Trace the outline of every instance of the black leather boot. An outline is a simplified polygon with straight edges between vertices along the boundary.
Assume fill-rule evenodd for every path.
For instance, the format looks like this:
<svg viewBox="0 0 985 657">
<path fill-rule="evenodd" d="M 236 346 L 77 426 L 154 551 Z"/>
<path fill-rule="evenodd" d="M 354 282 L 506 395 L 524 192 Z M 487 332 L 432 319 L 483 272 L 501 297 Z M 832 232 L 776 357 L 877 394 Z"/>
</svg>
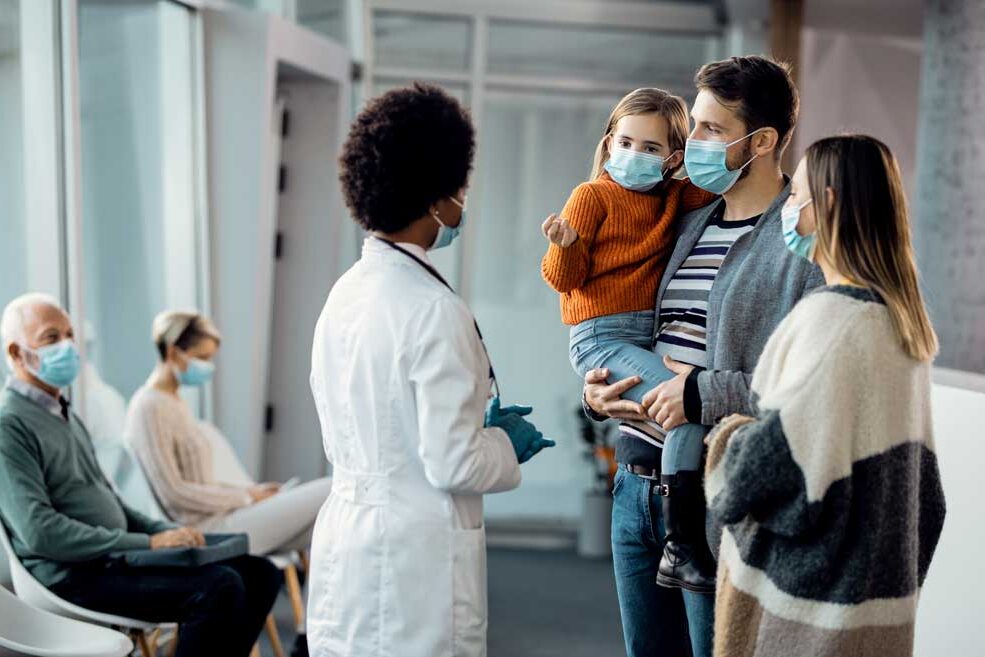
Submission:
<svg viewBox="0 0 985 657">
<path fill-rule="evenodd" d="M 671 588 L 680 588 L 699 593 L 713 593 L 715 589 L 716 565 L 708 547 L 705 532 L 705 502 L 700 472 L 682 471 L 674 475 L 661 475 L 661 488 L 663 516 L 666 530 L 666 541 L 656 580 L 658 585 Z"/>
</svg>

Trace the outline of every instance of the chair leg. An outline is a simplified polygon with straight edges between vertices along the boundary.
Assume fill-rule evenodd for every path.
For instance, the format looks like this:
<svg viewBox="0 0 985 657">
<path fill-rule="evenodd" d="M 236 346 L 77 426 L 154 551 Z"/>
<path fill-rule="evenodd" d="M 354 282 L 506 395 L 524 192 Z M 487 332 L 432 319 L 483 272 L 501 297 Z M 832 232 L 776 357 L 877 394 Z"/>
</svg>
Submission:
<svg viewBox="0 0 985 657">
<path fill-rule="evenodd" d="M 284 653 L 275 619 L 271 613 L 267 618 L 265 626 L 268 637 L 275 657 L 284 657 Z"/>
<path fill-rule="evenodd" d="M 293 564 L 289 564 L 284 570 L 285 580 L 289 596 L 292 606 L 296 628 L 300 631 L 304 626 L 304 605 L 297 570 Z"/>
<path fill-rule="evenodd" d="M 307 575 L 309 574 L 310 563 L 309 558 L 309 554 L 308 550 L 299 550 L 298 553 L 302 571 Z"/>
<path fill-rule="evenodd" d="M 259 648 L 259 644 L 254 644 L 253 648 L 250 654 L 250 657 L 261 657 L 261 653 Z"/>
<path fill-rule="evenodd" d="M 136 638 L 141 653 L 141 657 L 156 657 L 156 649 L 154 648 L 154 644 L 146 633 L 142 631 L 137 631 Z"/>
</svg>

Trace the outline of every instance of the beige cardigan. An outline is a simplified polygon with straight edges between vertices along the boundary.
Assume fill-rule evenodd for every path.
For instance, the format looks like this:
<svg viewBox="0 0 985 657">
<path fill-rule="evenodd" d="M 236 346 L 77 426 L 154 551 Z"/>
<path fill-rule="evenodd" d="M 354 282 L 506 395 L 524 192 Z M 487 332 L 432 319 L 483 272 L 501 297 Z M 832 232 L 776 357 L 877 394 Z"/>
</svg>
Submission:
<svg viewBox="0 0 985 657">
<path fill-rule="evenodd" d="M 215 481 L 211 446 L 199 422 L 191 413 L 184 400 L 146 385 L 135 393 L 129 404 L 125 429 L 125 438 L 142 466 L 157 499 L 170 518 L 183 524 L 196 526 L 250 504 L 252 500 L 246 488 Z"/>
</svg>

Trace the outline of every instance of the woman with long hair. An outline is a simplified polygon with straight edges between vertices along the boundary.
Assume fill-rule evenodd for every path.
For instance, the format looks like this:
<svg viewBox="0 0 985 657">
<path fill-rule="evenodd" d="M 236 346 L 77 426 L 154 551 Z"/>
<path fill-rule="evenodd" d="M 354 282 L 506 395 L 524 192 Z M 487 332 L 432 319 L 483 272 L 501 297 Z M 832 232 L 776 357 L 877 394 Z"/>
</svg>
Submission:
<svg viewBox="0 0 985 657">
<path fill-rule="evenodd" d="M 912 655 L 917 600 L 942 528 L 945 508 L 931 427 L 931 364 L 938 345 L 918 284 L 910 227 L 898 165 L 888 147 L 869 136 L 847 136 L 824 139 L 809 147 L 794 176 L 783 218 L 784 237 L 791 251 L 820 265 L 828 284 L 801 302 L 771 337 L 754 374 L 752 388 L 757 417 L 730 416 L 709 437 L 706 489 L 710 513 L 725 526 L 720 551 L 715 633 L 715 657 L 778 656 L 824 657 L 850 654 L 856 657 Z"/>
</svg>

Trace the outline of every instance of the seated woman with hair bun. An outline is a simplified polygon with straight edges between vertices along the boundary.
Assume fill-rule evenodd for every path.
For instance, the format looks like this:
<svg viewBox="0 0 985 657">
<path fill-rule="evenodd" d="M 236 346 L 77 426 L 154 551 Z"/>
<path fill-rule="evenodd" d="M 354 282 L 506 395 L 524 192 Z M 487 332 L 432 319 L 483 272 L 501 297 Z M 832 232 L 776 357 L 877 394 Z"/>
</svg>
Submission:
<svg viewBox="0 0 985 657">
<path fill-rule="evenodd" d="M 208 433 L 210 426 L 198 420 L 178 393 L 180 386 L 199 386 L 209 381 L 215 370 L 213 360 L 221 344 L 221 336 L 209 318 L 193 311 L 168 311 L 156 316 L 153 326 L 153 338 L 160 360 L 145 384 L 133 395 L 128 408 L 125 436 L 146 474 L 157 499 L 170 518 L 208 532 L 249 534 L 251 554 L 262 555 L 282 550 L 307 549 L 318 510 L 330 492 L 331 481 L 327 476 L 284 491 L 278 483 L 241 485 L 217 481 L 214 464 L 215 457 Z"/>
</svg>

